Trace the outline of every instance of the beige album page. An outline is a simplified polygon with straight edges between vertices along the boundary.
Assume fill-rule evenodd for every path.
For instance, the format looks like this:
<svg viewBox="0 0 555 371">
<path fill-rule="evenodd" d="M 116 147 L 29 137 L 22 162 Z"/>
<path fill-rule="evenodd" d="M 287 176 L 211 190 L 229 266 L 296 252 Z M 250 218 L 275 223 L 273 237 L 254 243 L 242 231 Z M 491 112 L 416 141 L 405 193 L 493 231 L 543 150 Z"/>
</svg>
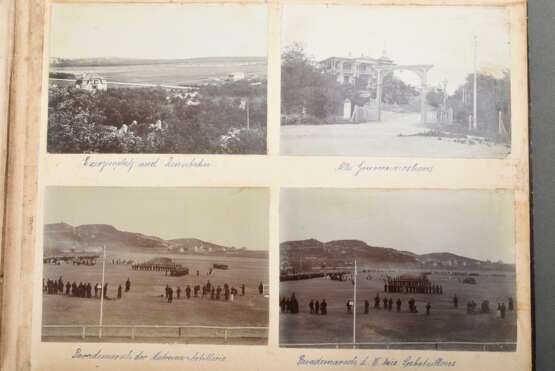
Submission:
<svg viewBox="0 0 555 371">
<path fill-rule="evenodd" d="M 347 370 L 531 370 L 530 234 L 529 227 L 526 2 L 497 0 L 437 1 L 272 1 L 136 1 L 56 1 L 22 2 L 16 8 L 15 98 L 14 141 L 8 201 L 6 271 L 7 287 L 3 336 L 15 341 L 2 347 L 5 370 L 304 370 L 328 369 Z"/>
</svg>

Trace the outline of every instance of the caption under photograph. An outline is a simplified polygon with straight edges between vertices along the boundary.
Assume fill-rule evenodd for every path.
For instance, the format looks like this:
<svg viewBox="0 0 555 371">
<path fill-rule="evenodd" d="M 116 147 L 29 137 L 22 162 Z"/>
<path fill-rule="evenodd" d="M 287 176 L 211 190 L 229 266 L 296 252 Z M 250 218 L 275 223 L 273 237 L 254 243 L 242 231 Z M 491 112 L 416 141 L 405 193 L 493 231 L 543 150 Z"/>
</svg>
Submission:
<svg viewBox="0 0 555 371">
<path fill-rule="evenodd" d="M 267 344 L 269 313 L 268 219 L 269 193 L 266 188 L 145 188 L 91 187 L 48 187 L 46 191 L 43 252 L 42 313 L 42 342 L 126 342 L 225 344 Z"/>
<path fill-rule="evenodd" d="M 283 189 L 280 198 L 280 346 L 298 348 L 346 348 L 480 351 L 515 351 L 517 338 L 516 288 L 513 193 L 508 191 L 390 191 L 356 189 L 290 189 Z"/>
</svg>

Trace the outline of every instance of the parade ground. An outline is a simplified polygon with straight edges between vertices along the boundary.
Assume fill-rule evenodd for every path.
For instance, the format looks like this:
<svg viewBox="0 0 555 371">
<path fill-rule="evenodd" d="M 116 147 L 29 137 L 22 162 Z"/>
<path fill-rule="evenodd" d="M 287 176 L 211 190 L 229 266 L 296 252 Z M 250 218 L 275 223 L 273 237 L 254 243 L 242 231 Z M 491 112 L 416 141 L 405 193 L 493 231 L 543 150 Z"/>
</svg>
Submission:
<svg viewBox="0 0 555 371">
<path fill-rule="evenodd" d="M 162 255 L 136 254 L 107 256 L 105 281 L 108 285 L 106 298 L 103 302 L 103 338 L 98 339 L 98 329 L 94 326 L 99 324 L 100 298 L 82 298 L 57 294 L 50 295 L 43 292 L 43 341 L 65 341 L 146 342 L 267 344 L 268 308 L 267 288 L 263 294 L 259 294 L 259 283 L 268 284 L 268 260 L 259 258 L 203 256 L 177 254 L 164 256 L 190 269 L 189 275 L 174 277 L 166 275 L 161 271 L 148 271 L 132 270 L 130 264 L 113 264 L 111 259 L 132 259 L 136 262 L 143 262 Z M 102 264 L 100 259 L 96 265 L 75 265 L 71 263 L 44 264 L 43 278 L 56 280 L 62 277 L 63 281 L 90 283 L 94 285 L 101 282 Z M 209 279 L 214 288 L 226 284 L 239 290 L 233 301 L 213 300 L 208 296 L 186 299 L 185 286 L 205 285 Z M 124 286 L 128 277 L 131 283 L 130 292 L 123 292 L 122 299 L 117 299 L 119 285 Z M 166 284 L 173 288 L 173 302 L 169 303 L 165 296 Z M 228 270 L 213 269 L 212 274 L 208 274 L 214 263 L 228 265 Z M 241 284 L 245 284 L 245 296 L 241 295 Z M 181 289 L 180 299 L 177 299 L 177 286 Z M 84 330 L 82 326 L 92 326 Z"/>
<path fill-rule="evenodd" d="M 355 124 L 311 125 L 281 125 L 281 155 L 352 156 L 409 157 L 458 158 L 503 158 L 510 152 L 510 148 L 505 145 L 474 141 L 462 143 L 449 139 L 423 135 L 430 131 L 430 127 L 420 123 L 420 113 L 400 113 L 384 111 L 380 122 L 371 122 Z"/>
<path fill-rule="evenodd" d="M 516 298 L 515 277 L 514 272 L 481 272 L 474 278 L 477 284 L 466 284 L 461 281 L 467 276 L 452 275 L 447 272 L 435 272 L 428 277 L 435 284 L 442 285 L 443 295 L 407 293 L 384 293 L 384 272 L 359 273 L 357 289 L 357 310 L 356 337 L 357 347 L 403 349 L 484 350 L 506 351 L 514 350 L 517 335 L 516 310 L 506 312 L 505 318 L 500 318 L 496 309 L 498 303 L 507 303 L 509 297 Z M 352 347 L 353 337 L 353 315 L 347 313 L 346 301 L 353 299 L 353 285 L 351 281 L 337 281 L 323 278 L 280 282 L 280 297 L 289 297 L 294 293 L 298 301 L 299 314 L 280 313 L 280 345 L 292 347 Z M 397 314 L 395 304 L 391 311 L 373 308 L 375 294 L 395 300 L 402 299 L 401 312 Z M 311 314 L 309 310 L 310 299 L 327 302 L 327 315 Z M 409 313 L 407 302 L 411 297 L 415 299 L 418 313 Z M 473 314 L 467 314 L 467 304 L 472 299 L 478 306 Z M 489 301 L 490 313 L 481 313 L 480 305 L 484 299 Z M 364 314 L 364 300 L 370 303 L 369 314 Z M 458 309 L 453 308 L 453 295 L 458 296 Z M 430 315 L 426 315 L 425 305 L 429 302 L 431 306 Z M 401 271 L 389 271 L 390 276 L 406 273 Z"/>
</svg>

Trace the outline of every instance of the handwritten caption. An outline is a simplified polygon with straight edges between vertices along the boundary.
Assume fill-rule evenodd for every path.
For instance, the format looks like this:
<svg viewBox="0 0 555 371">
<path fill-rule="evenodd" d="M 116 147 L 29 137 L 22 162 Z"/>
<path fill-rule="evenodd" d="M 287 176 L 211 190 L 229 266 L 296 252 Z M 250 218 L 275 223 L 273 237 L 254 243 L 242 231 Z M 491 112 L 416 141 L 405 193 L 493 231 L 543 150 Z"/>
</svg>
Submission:
<svg viewBox="0 0 555 371">
<path fill-rule="evenodd" d="M 401 165 L 390 165 L 370 163 L 363 161 L 356 163 L 343 161 L 336 167 L 336 171 L 349 174 L 356 176 L 366 173 L 433 173 L 433 166 L 429 165 L 423 165 L 416 163 Z"/>
<path fill-rule="evenodd" d="M 439 369 L 456 367 L 456 361 L 446 359 L 442 357 L 420 357 L 408 356 L 401 358 L 387 357 L 355 356 L 351 358 L 342 359 L 318 357 L 310 358 L 302 353 L 298 358 L 296 363 L 298 367 L 309 366 L 349 366 L 365 368 L 400 368 L 404 369 L 417 368 L 435 368 Z"/>
<path fill-rule="evenodd" d="M 82 162 L 82 166 L 89 169 L 93 169 L 101 173 L 109 170 L 112 171 L 125 171 L 129 173 L 138 169 L 150 169 L 157 168 L 176 169 L 199 168 L 208 168 L 212 166 L 210 162 L 203 158 L 179 159 L 173 158 L 175 157 L 164 158 L 157 157 L 149 159 L 142 159 L 130 157 L 129 158 L 113 159 L 98 159 L 93 156 L 85 156 Z"/>
<path fill-rule="evenodd" d="M 139 350 L 130 349 L 127 351 L 115 353 L 103 351 L 101 348 L 93 351 L 85 351 L 78 346 L 73 352 L 71 359 L 96 360 L 127 361 L 151 361 L 174 362 L 216 363 L 221 363 L 227 360 L 226 356 L 222 354 L 213 352 L 207 353 L 202 352 L 180 353 L 173 353 L 169 351 L 156 351 L 151 353 Z"/>
</svg>

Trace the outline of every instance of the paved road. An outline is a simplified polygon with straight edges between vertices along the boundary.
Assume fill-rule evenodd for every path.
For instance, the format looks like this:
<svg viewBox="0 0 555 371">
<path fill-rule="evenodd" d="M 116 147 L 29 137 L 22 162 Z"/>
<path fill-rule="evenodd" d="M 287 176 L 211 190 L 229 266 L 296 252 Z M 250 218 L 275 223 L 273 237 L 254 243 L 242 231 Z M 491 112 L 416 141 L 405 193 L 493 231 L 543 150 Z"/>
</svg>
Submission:
<svg viewBox="0 0 555 371">
<path fill-rule="evenodd" d="M 382 122 L 373 122 L 358 124 L 317 125 L 281 126 L 281 153 L 285 155 L 328 155 L 399 157 L 448 157 L 474 158 L 505 157 L 509 152 L 509 148 L 503 145 L 469 144 L 463 144 L 434 137 L 414 136 L 406 136 L 430 130 L 418 122 L 421 116 L 417 113 L 404 113 L 382 112 Z"/>
</svg>

